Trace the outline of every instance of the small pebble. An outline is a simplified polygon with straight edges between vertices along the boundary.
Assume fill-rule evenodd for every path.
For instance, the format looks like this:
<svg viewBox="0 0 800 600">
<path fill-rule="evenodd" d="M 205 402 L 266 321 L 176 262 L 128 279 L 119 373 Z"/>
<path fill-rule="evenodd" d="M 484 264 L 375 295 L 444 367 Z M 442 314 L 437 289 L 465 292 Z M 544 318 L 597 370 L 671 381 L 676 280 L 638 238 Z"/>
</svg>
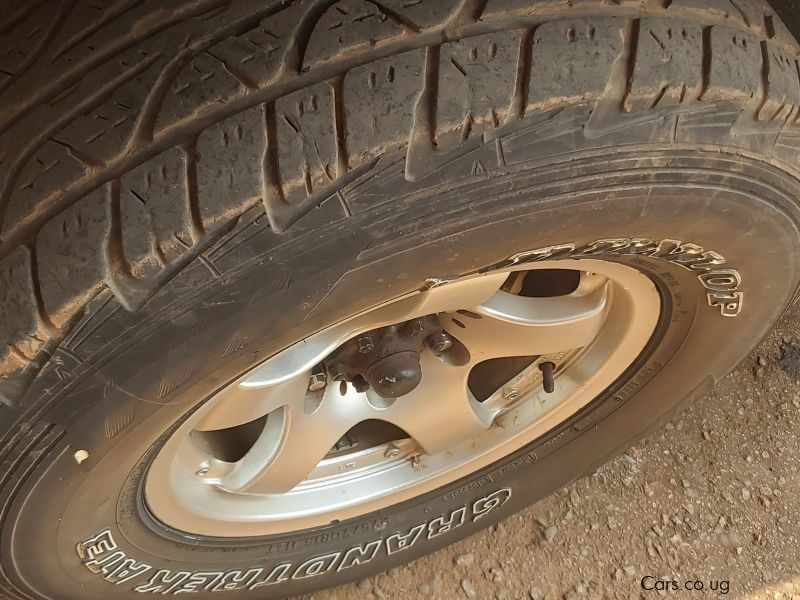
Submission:
<svg viewBox="0 0 800 600">
<path fill-rule="evenodd" d="M 500 568 L 491 568 L 490 571 L 491 580 L 496 583 L 501 585 L 505 583 L 506 579 L 504 571 Z"/>
<path fill-rule="evenodd" d="M 465 567 L 471 566 L 474 562 L 474 555 L 470 553 L 466 553 L 456 557 L 455 561 L 458 566 Z"/>
<path fill-rule="evenodd" d="M 477 594 L 474 586 L 469 579 L 463 579 L 461 582 L 461 587 L 465 594 L 469 598 L 476 598 Z"/>
<path fill-rule="evenodd" d="M 548 526 L 544 531 L 544 535 L 546 542 L 550 542 L 556 537 L 557 533 L 557 526 Z"/>
<path fill-rule="evenodd" d="M 369 590 L 372 586 L 371 581 L 368 579 L 363 579 L 358 581 L 357 585 L 358 589 L 363 590 Z"/>
</svg>

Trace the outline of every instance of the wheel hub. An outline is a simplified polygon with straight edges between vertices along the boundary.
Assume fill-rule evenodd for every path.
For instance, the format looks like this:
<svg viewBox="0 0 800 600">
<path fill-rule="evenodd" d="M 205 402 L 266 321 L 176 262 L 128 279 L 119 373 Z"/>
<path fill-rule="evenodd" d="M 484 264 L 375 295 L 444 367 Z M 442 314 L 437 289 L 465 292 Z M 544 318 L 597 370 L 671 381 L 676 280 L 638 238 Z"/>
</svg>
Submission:
<svg viewBox="0 0 800 600">
<path fill-rule="evenodd" d="M 437 315 L 428 315 L 418 318 L 369 331 L 345 343 L 326 360 L 322 369 L 334 381 L 351 383 L 357 391 L 364 392 L 371 389 L 383 399 L 395 399 L 411 393 L 422 380 L 422 369 L 419 355 L 427 350 L 440 354 L 452 348 L 452 339 L 443 331 Z"/>
</svg>

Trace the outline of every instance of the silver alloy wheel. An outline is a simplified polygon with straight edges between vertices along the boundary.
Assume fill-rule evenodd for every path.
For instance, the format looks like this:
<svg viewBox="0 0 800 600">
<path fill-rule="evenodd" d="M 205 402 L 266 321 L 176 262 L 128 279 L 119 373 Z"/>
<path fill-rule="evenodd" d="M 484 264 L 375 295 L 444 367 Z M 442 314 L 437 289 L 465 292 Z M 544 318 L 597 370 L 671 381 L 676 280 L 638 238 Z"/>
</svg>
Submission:
<svg viewBox="0 0 800 600">
<path fill-rule="evenodd" d="M 219 391 L 179 426 L 158 453 L 148 471 L 144 487 L 146 503 L 155 518 L 175 529 L 198 535 L 233 537 L 287 533 L 356 517 L 420 495 L 468 475 L 530 443 L 575 414 L 619 378 L 643 350 L 654 331 L 661 311 L 660 297 L 651 279 L 631 267 L 600 260 L 544 261 L 466 277 L 396 299 L 340 322 L 285 349 Z M 385 400 L 370 390 L 359 394 L 352 385 L 330 381 L 322 390 L 309 390 L 312 368 L 346 341 L 366 331 L 436 313 L 445 331 L 459 342 L 459 352 L 438 355 L 428 349 L 421 355 L 422 381 L 414 391 L 396 400 Z M 563 295 L 547 297 L 522 296 L 506 291 L 515 272 L 577 270 L 577 287 Z M 481 362 L 506 357 L 531 357 L 531 363 L 498 386 L 487 398 L 476 398 L 470 387 L 470 372 Z M 236 439 L 249 438 L 246 451 L 234 458 L 221 455 L 210 440 L 227 437 Z M 540 364 L 547 361 L 556 364 L 555 391 L 544 392 Z M 358 426 L 384 431 L 384 437 L 357 434 Z"/>
</svg>

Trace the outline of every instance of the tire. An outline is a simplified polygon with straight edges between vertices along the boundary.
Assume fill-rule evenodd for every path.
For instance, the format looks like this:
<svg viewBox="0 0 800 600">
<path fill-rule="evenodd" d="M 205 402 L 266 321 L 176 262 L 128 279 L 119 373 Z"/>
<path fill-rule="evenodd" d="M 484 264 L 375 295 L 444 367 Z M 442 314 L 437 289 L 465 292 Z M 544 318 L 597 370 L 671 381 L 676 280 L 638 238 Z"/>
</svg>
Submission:
<svg viewBox="0 0 800 600">
<path fill-rule="evenodd" d="M 0 597 L 79 600 L 139 597 L 139 593 L 225 592 L 230 598 L 283 597 L 344 583 L 402 564 L 484 528 L 593 470 L 661 424 L 732 369 L 767 332 L 796 295 L 800 273 L 800 77 L 798 44 L 766 3 L 758 0 L 641 2 L 496 0 L 247 2 L 121 2 L 103 10 L 84 2 L 0 2 L 0 27 L 7 64 L 0 65 L 0 431 Z M 277 352 L 336 321 L 426 285 L 426 280 L 490 269 L 522 251 L 557 248 L 559 261 L 583 256 L 626 265 L 648 276 L 662 295 L 662 318 L 649 345 L 623 376 L 582 411 L 507 457 L 444 487 L 367 515 L 290 534 L 227 538 L 189 536 L 168 528 L 149 513 L 140 493 L 149 462 L 178 424 L 216 390 Z"/>
</svg>

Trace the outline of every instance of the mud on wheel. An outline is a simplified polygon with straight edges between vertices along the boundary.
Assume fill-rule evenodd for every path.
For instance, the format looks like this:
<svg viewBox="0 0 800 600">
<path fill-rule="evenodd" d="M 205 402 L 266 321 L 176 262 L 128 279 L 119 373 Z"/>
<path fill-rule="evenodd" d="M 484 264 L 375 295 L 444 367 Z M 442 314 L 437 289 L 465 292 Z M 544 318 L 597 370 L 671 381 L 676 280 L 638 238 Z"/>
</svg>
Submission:
<svg viewBox="0 0 800 600">
<path fill-rule="evenodd" d="M 798 289 L 798 199 L 800 192 L 800 77 L 798 44 L 765 1 L 537 2 L 530 0 L 199 2 L 0 2 L 0 144 L 0 594 L 5 598 L 105 599 L 184 593 L 248 598 L 284 597 L 360 579 L 431 552 L 496 522 L 594 469 L 667 420 L 736 365 L 779 317 Z"/>
</svg>

